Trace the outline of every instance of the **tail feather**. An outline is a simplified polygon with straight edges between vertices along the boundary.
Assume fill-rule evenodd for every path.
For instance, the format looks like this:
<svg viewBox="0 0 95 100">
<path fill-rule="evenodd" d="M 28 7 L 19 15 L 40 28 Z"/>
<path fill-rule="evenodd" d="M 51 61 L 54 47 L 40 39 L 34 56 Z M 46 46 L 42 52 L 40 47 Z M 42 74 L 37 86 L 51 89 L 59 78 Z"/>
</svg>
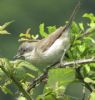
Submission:
<svg viewBox="0 0 95 100">
<path fill-rule="evenodd" d="M 77 6 L 76 4 L 75 8 L 72 13 L 68 21 L 68 22 L 65 27 L 66 29 L 71 27 L 71 26 L 76 14 L 78 11 L 80 7 L 80 1 L 78 1 Z"/>
</svg>

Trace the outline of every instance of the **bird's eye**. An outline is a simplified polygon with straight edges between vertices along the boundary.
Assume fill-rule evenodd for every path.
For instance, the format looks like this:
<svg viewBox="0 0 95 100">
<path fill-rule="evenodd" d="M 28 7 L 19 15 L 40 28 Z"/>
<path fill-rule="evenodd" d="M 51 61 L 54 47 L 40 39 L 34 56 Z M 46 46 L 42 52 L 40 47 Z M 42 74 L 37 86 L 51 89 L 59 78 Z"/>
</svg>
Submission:
<svg viewBox="0 0 95 100">
<path fill-rule="evenodd" d="M 27 51 L 25 50 L 27 49 L 23 49 L 23 52 Z"/>
</svg>

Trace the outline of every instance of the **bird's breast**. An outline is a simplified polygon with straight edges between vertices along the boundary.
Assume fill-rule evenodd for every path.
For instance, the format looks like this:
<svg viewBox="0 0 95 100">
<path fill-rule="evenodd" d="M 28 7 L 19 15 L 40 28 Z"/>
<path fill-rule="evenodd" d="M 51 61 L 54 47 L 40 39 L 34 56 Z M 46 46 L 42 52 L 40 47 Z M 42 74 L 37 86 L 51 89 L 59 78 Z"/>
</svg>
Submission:
<svg viewBox="0 0 95 100">
<path fill-rule="evenodd" d="M 65 48 L 66 50 L 69 46 L 69 41 L 66 37 L 66 39 L 62 39 L 60 38 L 58 39 L 53 43 L 51 47 L 48 48 L 45 52 L 41 52 L 39 49 L 39 47 L 37 50 L 33 50 L 31 53 L 31 56 L 27 58 L 26 59 L 36 66 L 45 66 L 50 65 L 58 61 L 58 59 L 59 61 L 64 51 Z"/>
</svg>

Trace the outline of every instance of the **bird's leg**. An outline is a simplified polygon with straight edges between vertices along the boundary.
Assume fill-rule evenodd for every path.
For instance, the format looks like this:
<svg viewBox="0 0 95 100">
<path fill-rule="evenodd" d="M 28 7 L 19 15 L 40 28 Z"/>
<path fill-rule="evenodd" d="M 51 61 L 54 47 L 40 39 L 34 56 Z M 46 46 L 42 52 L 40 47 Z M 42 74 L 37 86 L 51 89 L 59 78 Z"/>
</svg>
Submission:
<svg viewBox="0 0 95 100">
<path fill-rule="evenodd" d="M 60 64 L 62 64 L 64 59 L 64 57 L 66 53 L 67 50 L 65 48 L 64 51 L 60 60 Z"/>
</svg>

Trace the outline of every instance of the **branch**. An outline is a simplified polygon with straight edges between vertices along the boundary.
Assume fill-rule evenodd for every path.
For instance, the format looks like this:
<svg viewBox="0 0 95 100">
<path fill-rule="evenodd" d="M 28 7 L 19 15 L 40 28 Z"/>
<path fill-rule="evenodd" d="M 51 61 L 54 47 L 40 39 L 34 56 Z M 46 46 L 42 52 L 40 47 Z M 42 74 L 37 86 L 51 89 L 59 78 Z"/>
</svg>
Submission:
<svg viewBox="0 0 95 100">
<path fill-rule="evenodd" d="M 85 30 L 87 31 L 83 32 L 84 33 L 75 39 L 78 40 L 79 40 L 85 36 L 86 36 L 90 34 L 95 31 L 95 26 L 93 27 L 91 27 Z"/>
<path fill-rule="evenodd" d="M 73 61 L 67 62 L 62 62 L 60 65 L 60 62 L 57 66 L 61 65 L 60 66 L 60 67 L 69 66 L 71 66 L 77 64 L 81 64 L 82 66 L 82 64 L 95 63 L 95 58 L 93 56 L 92 58 L 86 59 L 82 59 Z"/>
<path fill-rule="evenodd" d="M 49 70 L 54 67 L 55 68 L 63 68 L 67 66 L 71 66 L 76 64 L 80 64 L 83 65 L 81 64 L 95 63 L 95 60 L 94 57 L 87 59 L 82 59 L 68 62 L 60 62 L 62 63 L 58 62 L 52 65 L 47 67 L 43 74 L 42 74 L 38 77 L 31 82 L 33 83 L 30 83 L 27 89 L 27 92 L 30 92 L 32 88 L 33 88 L 37 87 L 35 86 L 41 83 L 47 76 Z"/>
<path fill-rule="evenodd" d="M 16 79 L 13 75 L 13 73 L 8 72 L 8 69 L 7 71 L 5 67 L 4 69 L 4 64 L 7 62 L 4 62 L 1 58 L 0 61 L 0 67 L 5 74 L 13 81 L 20 91 L 21 92 L 22 92 L 25 97 L 29 100 L 33 100 L 32 99 L 28 93 L 23 87 L 21 83 L 17 80 Z M 11 66 L 6 66 L 9 68 Z"/>
</svg>

